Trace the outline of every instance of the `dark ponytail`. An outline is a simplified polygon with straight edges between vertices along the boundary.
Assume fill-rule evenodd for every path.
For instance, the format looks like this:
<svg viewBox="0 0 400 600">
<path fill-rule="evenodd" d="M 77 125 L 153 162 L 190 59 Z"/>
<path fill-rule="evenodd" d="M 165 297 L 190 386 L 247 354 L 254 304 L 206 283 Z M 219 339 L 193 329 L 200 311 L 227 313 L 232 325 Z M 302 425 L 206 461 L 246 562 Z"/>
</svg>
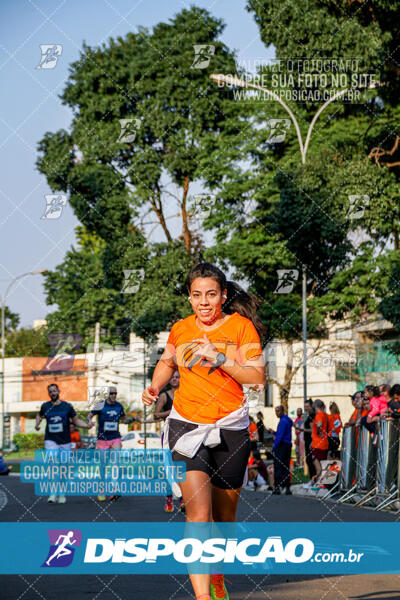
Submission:
<svg viewBox="0 0 400 600">
<path fill-rule="evenodd" d="M 199 277 L 203 278 L 208 277 L 212 278 L 218 282 L 221 290 L 227 289 L 227 298 L 223 306 L 223 311 L 228 314 L 236 312 L 252 321 L 261 340 L 262 340 L 266 333 L 266 329 L 258 315 L 257 312 L 261 304 L 260 300 L 254 295 L 247 292 L 240 286 L 236 282 L 227 280 L 224 274 L 219 268 L 212 264 L 207 262 L 201 262 L 192 268 L 187 277 L 186 284 L 189 294 L 193 280 Z"/>
</svg>

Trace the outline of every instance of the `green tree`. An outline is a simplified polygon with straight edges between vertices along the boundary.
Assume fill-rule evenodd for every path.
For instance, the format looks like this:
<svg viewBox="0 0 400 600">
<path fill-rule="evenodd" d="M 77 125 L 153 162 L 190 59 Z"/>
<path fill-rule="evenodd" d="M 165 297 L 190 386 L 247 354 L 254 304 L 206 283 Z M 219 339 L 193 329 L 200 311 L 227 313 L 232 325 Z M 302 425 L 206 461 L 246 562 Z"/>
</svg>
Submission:
<svg viewBox="0 0 400 600">
<path fill-rule="evenodd" d="M 181 234 L 187 251 L 192 254 L 196 248 L 196 239 L 190 227 L 190 188 L 193 183 L 202 181 L 206 162 L 210 164 L 210 153 L 217 162 L 214 168 L 221 170 L 228 157 L 216 152 L 220 145 L 220 135 L 231 137 L 236 134 L 239 126 L 236 103 L 232 102 L 231 95 L 221 94 L 208 77 L 211 70 L 234 70 L 234 54 L 218 39 L 224 27 L 222 21 L 213 17 L 204 9 L 192 7 L 183 10 L 168 23 L 159 23 L 151 32 L 142 28 L 138 33 L 113 40 L 99 48 L 83 47 L 80 60 L 72 64 L 69 78 L 61 99 L 74 113 L 70 134 L 64 131 L 46 135 L 39 145 L 41 156 L 38 161 L 39 170 L 45 174 L 51 188 L 69 192 L 71 204 L 79 219 L 89 229 L 94 227 L 99 235 L 109 238 L 116 226 L 125 234 L 122 225 L 134 222 L 140 230 L 140 218 L 150 214 L 163 230 L 167 241 L 172 241 L 173 235 L 167 221 L 172 215 L 181 219 Z M 209 68 L 196 68 L 195 45 L 212 46 Z M 121 130 L 120 119 L 131 119 L 130 129 Z"/>
<path fill-rule="evenodd" d="M 289 345 L 285 373 L 282 381 L 269 380 L 278 384 L 283 404 L 287 402 L 292 379 L 298 368 L 292 350 L 293 342 L 301 338 L 301 275 L 289 294 L 276 294 L 278 269 L 307 269 L 308 321 L 308 336 L 322 339 L 326 332 L 328 317 L 350 319 L 356 323 L 375 314 L 387 289 L 390 265 L 397 264 L 400 224 L 398 180 L 400 175 L 398 123 L 398 77 L 395 15 L 399 14 L 400 3 L 377 2 L 371 9 L 357 3 L 304 1 L 287 3 L 284 10 L 278 1 L 249 0 L 246 7 L 254 14 L 264 45 L 275 47 L 277 64 L 263 67 L 257 75 L 266 89 L 273 89 L 278 73 L 281 91 L 290 92 L 287 104 L 297 118 L 304 142 L 311 119 L 321 105 L 312 95 L 304 102 L 296 99 L 294 92 L 302 89 L 299 76 L 304 74 L 304 61 L 295 61 L 298 56 L 308 60 L 361 59 L 355 73 L 376 73 L 376 83 L 373 89 L 361 88 L 359 103 L 334 102 L 325 109 L 313 129 L 305 164 L 301 160 L 298 139 L 292 122 L 282 142 L 271 141 L 271 129 L 267 124 L 271 118 L 288 119 L 288 114 L 279 103 L 267 96 L 236 96 L 251 117 L 248 134 L 239 140 L 243 161 L 240 169 L 231 169 L 228 180 L 218 179 L 222 209 L 217 211 L 210 224 L 216 229 L 217 244 L 207 255 L 235 268 L 234 275 L 249 283 L 263 301 L 263 312 L 268 331 L 267 341 L 283 338 Z M 368 197 L 368 201 L 356 219 L 351 204 L 351 196 Z M 311 85 L 310 91 L 315 91 L 319 83 Z"/>
<path fill-rule="evenodd" d="M 95 323 L 100 322 L 106 331 L 104 341 L 110 343 L 115 341 L 115 329 L 126 327 L 126 317 L 123 305 L 121 304 L 119 290 L 110 289 L 107 284 L 103 269 L 103 257 L 106 247 L 106 243 L 94 233 L 89 233 L 82 227 L 78 227 L 76 231 L 78 244 L 76 248 L 72 247 L 66 254 L 64 261 L 53 270 L 47 273 L 44 286 L 47 294 L 46 302 L 50 305 L 57 305 L 58 309 L 47 316 L 47 333 L 76 333 L 81 335 L 83 348 L 93 339 Z"/>
<path fill-rule="evenodd" d="M 8 306 L 5 306 L 5 333 L 7 334 L 10 332 L 14 331 L 17 327 L 20 321 L 20 316 L 16 313 L 12 312 Z"/>
<path fill-rule="evenodd" d="M 49 344 L 47 336 L 47 331 L 46 327 L 41 327 L 36 329 L 32 328 L 22 328 L 11 332 L 7 335 L 5 349 L 5 357 L 11 357 L 45 356 L 49 356 Z"/>
<path fill-rule="evenodd" d="M 194 191 L 206 185 L 209 189 L 236 157 L 229 140 L 236 143 L 238 132 L 246 127 L 240 117 L 241 109 L 229 93 L 220 93 L 208 76 L 213 71 L 233 71 L 235 63 L 234 54 L 219 39 L 224 27 L 222 22 L 203 9 L 193 7 L 183 10 L 167 23 L 160 23 L 151 31 L 141 28 L 137 34 L 131 33 L 124 38 L 110 39 L 108 43 L 96 48 L 84 45 L 79 61 L 72 64 L 67 84 L 61 96 L 62 102 L 72 109 L 73 117 L 70 129 L 46 134 L 39 144 L 38 170 L 44 174 L 51 189 L 67 192 L 73 210 L 89 235 L 94 235 L 105 244 L 97 249 L 79 247 L 68 252 L 65 260 L 47 279 L 48 304 L 58 303 L 59 310 L 49 316 L 49 328 L 54 331 L 61 327 L 87 334 L 98 319 L 107 330 L 121 325 L 126 333 L 131 326 L 135 333 L 152 335 L 186 312 L 186 306 L 181 297 L 184 278 L 189 267 L 201 254 L 203 244 Z M 146 273 L 136 294 L 123 294 L 125 270 L 139 271 L 144 268 Z M 198 68 L 194 46 L 205 46 L 210 60 L 207 68 Z M 149 226 L 160 226 L 165 236 L 165 243 L 152 243 L 147 240 Z M 154 300 L 161 293 L 164 307 L 157 307 Z M 176 235 L 169 223 L 172 218 L 180 229 Z M 129 120 L 129 129 L 123 129 Z"/>
</svg>

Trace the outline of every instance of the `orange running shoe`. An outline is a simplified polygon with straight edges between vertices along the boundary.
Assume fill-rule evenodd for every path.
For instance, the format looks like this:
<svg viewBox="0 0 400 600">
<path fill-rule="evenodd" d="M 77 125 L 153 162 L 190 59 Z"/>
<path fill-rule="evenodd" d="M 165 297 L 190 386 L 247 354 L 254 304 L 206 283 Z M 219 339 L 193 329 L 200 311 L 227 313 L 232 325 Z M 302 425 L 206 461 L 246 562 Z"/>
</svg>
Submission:
<svg viewBox="0 0 400 600">
<path fill-rule="evenodd" d="M 229 596 L 225 586 L 224 575 L 211 575 L 211 600 L 229 600 Z"/>
</svg>

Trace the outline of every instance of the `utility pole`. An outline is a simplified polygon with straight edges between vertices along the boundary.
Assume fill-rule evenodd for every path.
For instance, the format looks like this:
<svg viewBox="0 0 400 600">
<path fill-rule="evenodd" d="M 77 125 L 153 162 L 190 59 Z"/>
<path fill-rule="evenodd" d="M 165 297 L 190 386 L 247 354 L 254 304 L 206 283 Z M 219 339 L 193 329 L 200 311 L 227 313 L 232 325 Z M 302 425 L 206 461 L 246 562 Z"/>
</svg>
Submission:
<svg viewBox="0 0 400 600">
<path fill-rule="evenodd" d="M 94 364 L 93 383 L 93 387 L 96 388 L 97 384 L 97 365 L 98 355 L 100 348 L 100 322 L 96 322 L 95 324 L 94 339 Z"/>
<path fill-rule="evenodd" d="M 143 339 L 143 389 L 145 390 L 147 386 L 146 383 L 146 342 L 144 338 Z M 144 449 L 147 450 L 147 422 L 146 424 L 147 418 L 147 407 L 145 403 L 144 406 L 143 410 L 144 440 Z"/>
<path fill-rule="evenodd" d="M 303 349 L 303 399 L 305 403 L 307 399 L 307 286 L 307 268 L 304 263 L 302 266 L 302 327 Z"/>
</svg>

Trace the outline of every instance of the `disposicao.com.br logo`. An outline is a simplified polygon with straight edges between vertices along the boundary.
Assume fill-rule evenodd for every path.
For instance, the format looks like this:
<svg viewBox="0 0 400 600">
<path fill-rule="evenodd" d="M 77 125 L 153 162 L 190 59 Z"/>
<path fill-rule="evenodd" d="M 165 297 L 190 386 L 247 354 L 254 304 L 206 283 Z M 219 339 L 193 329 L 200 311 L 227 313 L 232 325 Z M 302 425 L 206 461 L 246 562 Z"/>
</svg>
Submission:
<svg viewBox="0 0 400 600">
<path fill-rule="evenodd" d="M 194 563 L 212 564 L 219 563 L 233 563 L 237 562 L 247 565 L 262 564 L 269 560 L 278 563 L 289 563 L 296 564 L 310 562 L 359 562 L 363 554 L 349 549 L 347 555 L 343 552 L 319 552 L 314 554 L 315 548 L 312 540 L 305 538 L 295 538 L 284 543 L 280 536 L 271 536 L 265 539 L 259 538 L 234 539 L 224 538 L 210 538 L 203 540 L 192 538 L 184 538 L 176 541 L 170 538 L 120 538 L 115 540 L 102 538 L 91 538 L 87 540 L 84 558 L 84 563 L 156 563 L 158 559 L 168 557 L 179 563 L 189 564 Z"/>
</svg>

